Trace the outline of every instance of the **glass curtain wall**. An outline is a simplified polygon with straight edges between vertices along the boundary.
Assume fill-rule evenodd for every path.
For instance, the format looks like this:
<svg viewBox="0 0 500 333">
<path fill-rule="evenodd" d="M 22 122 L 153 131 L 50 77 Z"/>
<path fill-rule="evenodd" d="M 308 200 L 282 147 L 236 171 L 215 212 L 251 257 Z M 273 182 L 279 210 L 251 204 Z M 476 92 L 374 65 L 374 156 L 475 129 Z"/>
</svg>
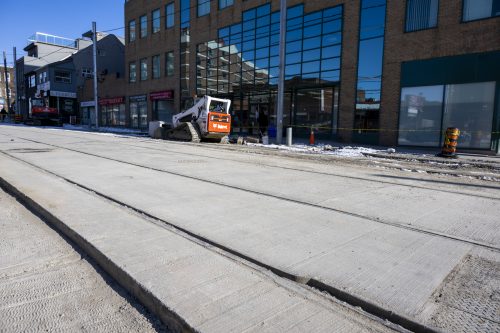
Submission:
<svg viewBox="0 0 500 333">
<path fill-rule="evenodd" d="M 209 94 L 233 98 L 233 127 L 235 131 L 250 132 L 257 127 L 256 110 L 268 110 L 271 134 L 276 121 L 275 109 L 276 94 L 279 72 L 279 12 L 271 12 L 270 3 L 242 12 L 242 22 L 219 29 L 218 40 L 198 44 L 196 50 L 197 95 Z M 288 108 L 284 115 L 284 125 L 300 126 L 291 121 L 300 121 L 300 125 L 308 128 L 312 125 L 322 127 L 327 121 L 330 133 L 332 112 L 328 107 L 333 103 L 334 88 L 320 89 L 324 86 L 333 86 L 339 83 L 340 73 L 342 14 L 342 6 L 331 7 L 308 14 L 303 14 L 303 5 L 288 8 L 286 43 L 286 66 L 285 70 L 287 91 L 285 104 Z M 293 117 L 294 107 L 292 100 L 301 88 L 307 89 L 300 95 L 309 97 L 313 104 L 322 103 L 323 107 L 305 107 L 306 112 L 312 112 L 304 117 Z M 322 117 L 315 116 L 318 110 L 327 110 Z M 315 87 L 315 91 L 308 89 Z"/>
<path fill-rule="evenodd" d="M 377 141 L 377 137 L 379 126 L 379 119 L 381 92 L 381 86 L 383 55 L 385 22 L 386 4 L 386 0 L 362 0 L 361 7 L 358 65 L 356 102 L 354 129 L 362 136 L 354 136 L 362 141 Z"/>
</svg>

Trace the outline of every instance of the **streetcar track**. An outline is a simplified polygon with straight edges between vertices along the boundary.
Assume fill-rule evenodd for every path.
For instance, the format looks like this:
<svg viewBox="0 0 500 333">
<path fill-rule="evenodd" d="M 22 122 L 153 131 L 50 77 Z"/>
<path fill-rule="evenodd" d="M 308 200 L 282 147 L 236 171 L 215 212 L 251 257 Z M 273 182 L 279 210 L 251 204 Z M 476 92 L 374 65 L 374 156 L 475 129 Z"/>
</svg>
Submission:
<svg viewBox="0 0 500 333">
<path fill-rule="evenodd" d="M 361 315 L 376 321 L 387 327 L 399 332 L 404 333 L 411 331 L 419 333 L 440 333 L 440 331 L 391 310 L 387 309 L 361 297 L 325 283 L 317 279 L 300 276 L 272 266 L 230 247 L 209 239 L 190 230 L 121 201 L 103 193 L 44 168 L 0 150 L 0 153 L 45 173 L 46 173 L 93 194 L 102 199 L 112 203 L 143 218 L 149 222 L 155 224 L 208 249 L 253 269 L 252 265 L 267 270 L 280 277 L 296 283 L 299 286 L 311 288 L 313 292 L 326 293 L 334 297 L 339 304 Z M 56 219 L 46 210 L 28 197 L 24 198 L 20 191 L 0 177 L 0 187 L 18 199 L 31 210 L 33 209 L 46 220 L 46 215 L 50 217 L 49 220 Z M 39 208 L 33 208 L 29 201 L 34 202 Z M 266 273 L 258 270 L 261 274 Z"/>
<path fill-rule="evenodd" d="M 369 221 L 415 232 L 452 240 L 484 248 L 495 251 L 500 252 L 500 248 L 490 244 L 468 238 L 464 238 L 421 227 L 416 227 L 383 220 L 379 218 L 372 217 L 322 205 L 276 195 L 246 188 L 235 185 L 227 184 L 206 179 L 195 176 L 186 175 L 178 172 L 165 170 L 149 166 L 145 166 L 140 164 L 120 160 L 115 158 L 102 156 L 100 155 L 56 145 L 40 142 L 35 140 L 20 138 L 28 141 L 57 148 L 106 160 L 120 163 L 153 171 L 168 174 L 196 181 L 203 182 L 208 184 L 241 191 L 259 196 L 263 196 L 300 205 L 311 207 L 338 213 L 358 218 Z M 13 158 L 20 159 L 2 150 L 2 153 Z"/>
<path fill-rule="evenodd" d="M 337 174 L 333 173 L 301 169 L 299 168 L 289 167 L 262 163 L 258 165 L 272 168 L 306 173 L 327 176 L 357 180 L 383 184 L 394 185 L 411 188 L 415 188 L 439 192 L 470 196 L 500 201 L 500 198 L 498 198 L 480 194 L 449 190 L 418 185 L 407 184 L 383 180 Z M 140 145 L 128 144 L 120 142 L 113 142 L 116 144 L 143 149 L 146 149 L 183 155 L 199 157 L 223 161 L 228 161 L 236 163 L 249 164 L 254 165 L 256 162 L 237 160 L 229 158 L 214 157 L 196 153 L 189 153 L 166 149 L 151 147 L 145 147 Z M 86 152 L 52 144 L 25 138 L 17 137 L 17 138 L 39 144 L 47 145 L 80 153 L 86 153 Z M 500 187 L 486 185 L 472 184 L 464 184 L 468 186 L 478 188 L 499 189 L 500 191 Z M 65 137 L 54 133 L 48 133 L 51 135 L 59 137 Z M 210 149 L 220 151 L 220 149 L 206 146 Z M 416 178 L 410 178 L 411 181 L 420 181 Z M 103 143 L 103 141 L 94 141 L 91 143 Z M 171 141 L 168 142 L 171 143 L 180 145 L 179 143 Z M 393 169 L 400 170 L 400 167 L 392 167 Z M 124 161 L 118 160 L 117 161 L 125 163 L 132 163 Z M 196 144 L 195 147 L 201 147 L 201 144 Z M 107 158 L 103 156 L 96 155 L 96 157 Z M 147 168 L 147 166 L 135 165 Z M 149 141 L 140 141 L 146 143 Z M 283 156 L 275 156 L 279 158 Z M 162 171 L 168 172 L 166 169 Z"/>
</svg>

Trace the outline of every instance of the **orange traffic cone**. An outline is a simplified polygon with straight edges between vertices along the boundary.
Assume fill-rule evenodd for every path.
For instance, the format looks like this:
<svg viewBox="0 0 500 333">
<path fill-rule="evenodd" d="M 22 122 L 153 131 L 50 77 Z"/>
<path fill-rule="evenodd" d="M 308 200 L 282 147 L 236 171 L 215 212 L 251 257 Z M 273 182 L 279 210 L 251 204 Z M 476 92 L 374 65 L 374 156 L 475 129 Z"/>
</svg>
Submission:
<svg viewBox="0 0 500 333">
<path fill-rule="evenodd" d="M 314 145 L 315 144 L 315 140 L 313 128 L 311 127 L 310 137 L 309 139 L 309 143 L 310 145 Z"/>
</svg>

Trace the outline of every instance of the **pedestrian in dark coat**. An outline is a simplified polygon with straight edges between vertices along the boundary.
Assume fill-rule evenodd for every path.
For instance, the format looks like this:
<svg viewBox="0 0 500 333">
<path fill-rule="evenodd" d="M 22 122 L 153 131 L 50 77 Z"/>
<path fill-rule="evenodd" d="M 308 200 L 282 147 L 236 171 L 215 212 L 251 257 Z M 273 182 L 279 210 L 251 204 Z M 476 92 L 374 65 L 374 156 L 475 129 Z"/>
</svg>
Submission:
<svg viewBox="0 0 500 333">
<path fill-rule="evenodd" d="M 1 112 L 0 110 L 1 121 L 4 122 L 7 114 L 7 110 L 6 112 L 5 108 L 2 108 Z"/>
<path fill-rule="evenodd" d="M 259 111 L 258 117 L 259 129 L 261 137 L 263 136 L 267 136 L 267 131 L 269 123 L 269 121 L 268 117 L 265 112 L 261 109 Z"/>
</svg>

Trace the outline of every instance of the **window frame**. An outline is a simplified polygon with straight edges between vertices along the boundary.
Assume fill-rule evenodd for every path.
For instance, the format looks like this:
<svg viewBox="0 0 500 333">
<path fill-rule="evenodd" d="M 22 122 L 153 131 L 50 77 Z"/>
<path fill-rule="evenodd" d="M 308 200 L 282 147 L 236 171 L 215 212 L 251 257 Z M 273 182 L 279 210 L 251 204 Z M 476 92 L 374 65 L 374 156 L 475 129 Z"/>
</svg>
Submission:
<svg viewBox="0 0 500 333">
<path fill-rule="evenodd" d="M 197 17 L 201 17 L 205 16 L 210 15 L 211 8 L 211 0 L 197 0 Z M 208 3 L 208 9 L 206 13 L 200 14 L 200 9 L 203 9 Z"/>
<path fill-rule="evenodd" d="M 67 84 L 71 84 L 72 83 L 72 79 L 71 72 L 67 70 L 61 70 L 57 69 L 59 70 L 54 70 L 54 82 Z M 67 74 L 67 76 L 68 77 L 59 75 L 57 74 L 62 74 L 63 73 Z"/>
<path fill-rule="evenodd" d="M 173 28 L 175 25 L 175 2 L 171 2 L 165 5 L 165 29 Z M 172 22 L 173 23 L 169 24 L 169 20 L 171 17 Z M 171 13 L 169 13 L 169 8 L 172 8 Z"/>
<path fill-rule="evenodd" d="M 461 23 L 466 23 L 489 19 L 496 18 L 500 17 L 500 13 L 499 15 L 494 15 L 493 17 L 493 9 L 495 5 L 495 1 L 499 1 L 500 2 L 499 0 L 492 0 L 491 15 L 486 17 L 472 19 L 470 20 L 465 20 L 466 6 L 466 2 L 470 1 L 468 0 L 462 0 L 462 8 Z M 500 5 L 499 3 L 499 7 L 500 9 Z"/>
<path fill-rule="evenodd" d="M 148 79 L 148 63 L 147 58 L 143 58 L 139 60 L 140 66 L 140 81 L 147 81 Z M 145 64 L 145 72 L 143 72 L 143 64 Z M 145 73 L 145 75 L 142 74 Z"/>
<path fill-rule="evenodd" d="M 161 28 L 161 12 L 159 7 L 151 12 L 151 30 L 152 34 L 154 34 L 160 32 Z M 158 17 L 156 19 L 154 16 L 157 12 Z M 159 24 L 158 25 L 157 28 L 155 28 L 155 23 Z"/>
<path fill-rule="evenodd" d="M 129 31 L 128 38 L 129 36 L 128 41 L 130 43 L 135 41 L 137 37 L 137 30 L 136 21 L 137 20 L 133 19 L 129 21 L 128 28 L 128 33 Z M 133 25 L 133 36 L 131 31 L 131 29 Z"/>
<path fill-rule="evenodd" d="M 169 77 L 174 76 L 175 72 L 175 62 L 174 51 L 167 51 L 165 54 L 165 76 Z M 171 60 L 171 66 L 169 66 L 170 62 Z M 171 71 L 168 70 L 171 68 Z"/>
<path fill-rule="evenodd" d="M 234 5 L 234 0 L 218 0 L 219 11 L 220 10 L 222 10 L 226 8 Z M 224 2 L 224 5 L 222 5 L 222 2 Z M 230 2 L 230 4 L 227 3 Z"/>
<path fill-rule="evenodd" d="M 437 0 L 436 21 L 435 25 L 417 29 L 411 30 L 408 29 L 408 13 L 409 5 L 411 1 L 419 1 L 417 0 L 406 0 L 405 13 L 405 17 L 403 29 L 404 33 L 408 33 L 421 31 L 425 30 L 434 29 L 438 28 L 439 23 L 440 5 L 440 0 Z"/>
<path fill-rule="evenodd" d="M 161 78 L 161 63 L 160 56 L 159 54 L 151 57 L 152 69 L 152 79 L 157 79 Z M 158 68 L 154 68 L 156 67 L 157 64 Z M 156 64 L 155 62 L 156 60 Z"/>
<path fill-rule="evenodd" d="M 129 63 L 129 83 L 136 83 L 137 81 L 137 66 L 136 61 L 132 61 L 130 62 Z M 134 68 L 133 72 L 132 70 L 132 64 Z"/>
<path fill-rule="evenodd" d="M 139 20 L 140 24 L 140 38 L 146 38 L 148 35 L 148 19 L 147 14 L 140 16 Z M 143 19 L 145 19 L 145 21 L 143 24 Z"/>
</svg>

